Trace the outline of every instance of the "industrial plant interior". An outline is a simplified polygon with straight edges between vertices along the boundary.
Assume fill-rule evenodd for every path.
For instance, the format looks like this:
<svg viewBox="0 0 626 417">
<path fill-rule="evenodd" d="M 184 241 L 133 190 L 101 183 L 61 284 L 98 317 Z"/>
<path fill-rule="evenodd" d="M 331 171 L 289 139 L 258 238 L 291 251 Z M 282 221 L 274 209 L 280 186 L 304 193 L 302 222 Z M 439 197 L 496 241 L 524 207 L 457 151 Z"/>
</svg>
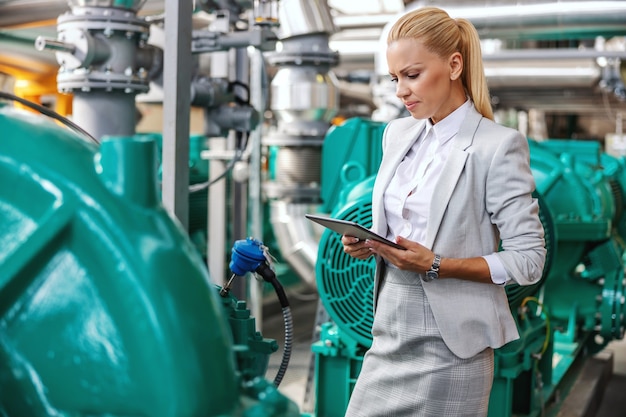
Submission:
<svg viewBox="0 0 626 417">
<path fill-rule="evenodd" d="M 386 122 L 406 114 L 390 80 L 384 59 L 386 29 L 403 13 L 417 7 L 434 5 L 473 22 L 481 38 L 486 75 L 497 122 L 518 129 L 527 137 L 548 254 L 542 280 L 533 286 L 506 285 L 506 291 L 521 337 L 495 351 L 495 370 L 488 417 L 626 417 L 626 365 L 624 271 L 626 259 L 626 1 L 472 0 L 411 1 L 393 0 L 0 0 L 0 417 L 114 416 L 125 417 L 343 417 L 371 337 L 374 259 L 358 260 L 344 254 L 339 234 L 307 220 L 304 214 L 320 214 L 371 226 L 372 186 L 381 157 L 381 141 Z"/>
</svg>

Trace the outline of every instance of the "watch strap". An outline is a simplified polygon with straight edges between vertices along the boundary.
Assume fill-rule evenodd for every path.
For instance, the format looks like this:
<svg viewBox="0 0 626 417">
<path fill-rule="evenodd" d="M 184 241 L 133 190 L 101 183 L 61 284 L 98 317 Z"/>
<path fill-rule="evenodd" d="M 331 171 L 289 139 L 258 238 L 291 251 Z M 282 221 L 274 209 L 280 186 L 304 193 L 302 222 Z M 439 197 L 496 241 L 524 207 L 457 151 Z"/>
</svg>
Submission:
<svg viewBox="0 0 626 417">
<path fill-rule="evenodd" d="M 426 273 L 424 277 L 424 280 L 428 282 L 438 279 L 439 267 L 440 269 L 441 256 L 435 253 L 433 262 L 430 268 Z"/>
<path fill-rule="evenodd" d="M 440 264 L 441 260 L 441 256 L 437 254 L 435 254 L 434 257 L 434 259 L 431 267 L 430 270 L 435 272 L 439 272 Z"/>
</svg>

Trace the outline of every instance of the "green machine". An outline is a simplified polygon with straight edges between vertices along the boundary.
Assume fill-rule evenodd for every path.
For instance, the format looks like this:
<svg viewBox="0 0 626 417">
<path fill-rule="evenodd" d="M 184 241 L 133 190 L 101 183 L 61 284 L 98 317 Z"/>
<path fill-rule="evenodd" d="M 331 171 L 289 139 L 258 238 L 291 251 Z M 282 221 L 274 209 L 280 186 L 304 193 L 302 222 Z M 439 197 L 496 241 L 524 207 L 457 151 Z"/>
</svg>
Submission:
<svg viewBox="0 0 626 417">
<path fill-rule="evenodd" d="M 264 379 L 269 355 L 278 349 L 275 341 L 263 338 L 255 329 L 254 321 L 244 303 L 222 293 L 212 284 L 202 259 L 186 232 L 161 207 L 157 182 L 158 159 L 156 141 L 146 136 L 104 138 L 100 145 L 39 115 L 6 107 L 0 108 L 0 384 L 0 417 L 97 416 L 206 417 L 210 416 L 275 417 L 299 416 L 297 405 L 278 392 L 276 385 Z"/>
<path fill-rule="evenodd" d="M 626 189 L 624 161 L 603 153 L 598 142 L 551 140 L 539 143 L 530 139 L 531 166 L 537 187 L 536 196 L 540 205 L 540 215 L 546 234 L 548 255 L 542 281 L 534 286 L 508 285 L 506 289 L 512 311 L 517 322 L 521 338 L 495 351 L 495 373 L 489 408 L 489 417 L 533 416 L 554 416 L 570 386 L 579 364 L 624 334 L 624 221 L 623 208 Z M 343 253 L 339 235 L 328 230 L 321 237 L 316 268 L 316 276 L 320 298 L 330 320 L 321 325 L 320 339 L 311 346 L 315 356 L 315 416 L 320 417 L 342 417 L 366 352 L 371 344 L 373 272 L 374 260 L 357 261 Z M 322 194 L 324 202 L 320 210 L 338 218 L 360 222 L 367 227 L 371 226 L 371 192 L 379 162 L 383 124 L 356 118 L 329 130 L 322 152 Z"/>
</svg>

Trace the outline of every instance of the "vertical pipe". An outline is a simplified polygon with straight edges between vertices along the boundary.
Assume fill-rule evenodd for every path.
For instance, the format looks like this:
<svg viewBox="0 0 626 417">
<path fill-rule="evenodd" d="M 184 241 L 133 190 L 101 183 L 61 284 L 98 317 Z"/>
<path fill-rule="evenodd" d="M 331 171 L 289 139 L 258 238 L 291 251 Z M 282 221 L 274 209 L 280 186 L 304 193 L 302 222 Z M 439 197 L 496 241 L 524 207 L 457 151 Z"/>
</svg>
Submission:
<svg viewBox="0 0 626 417">
<path fill-rule="evenodd" d="M 209 273 L 214 284 L 219 285 L 224 285 L 226 281 L 226 264 L 225 260 L 226 246 L 226 225 L 227 221 L 226 210 L 226 181 L 223 179 L 216 182 L 209 187 L 207 194 L 208 202 L 207 225 L 208 229 L 207 254 Z M 216 178 L 224 172 L 226 165 L 223 160 L 218 157 L 209 161 L 209 179 Z M 226 148 L 226 142 L 224 138 L 220 137 L 209 138 L 209 149 L 212 151 L 224 151 Z"/>
<path fill-rule="evenodd" d="M 163 111 L 163 116 L 162 197 L 164 206 L 171 216 L 177 218 L 183 227 L 187 229 L 189 212 L 189 145 L 190 123 L 190 94 L 192 53 L 191 55 L 192 1 L 165 0 L 165 37 L 163 81 L 164 96 Z"/>
<path fill-rule="evenodd" d="M 249 173 L 249 184 L 248 191 L 249 199 L 250 235 L 255 236 L 264 236 L 263 225 L 263 211 L 261 191 L 261 140 L 263 128 L 263 115 L 265 111 L 265 96 L 264 87 L 266 87 L 265 70 L 265 65 L 262 54 L 259 50 L 253 49 L 250 53 L 250 98 L 251 104 L 261 116 L 261 120 L 257 127 L 250 134 L 249 138 L 251 150 Z M 263 289 L 263 282 L 256 280 L 250 280 L 250 309 L 256 320 L 257 331 L 262 331 L 263 313 L 262 305 Z"/>
<path fill-rule="evenodd" d="M 214 283 L 222 286 L 227 280 L 226 258 L 227 246 L 231 244 L 227 240 L 226 225 L 228 221 L 226 209 L 227 202 L 226 181 L 223 179 L 209 186 L 207 193 L 208 202 L 207 243 L 207 260 L 209 272 Z M 210 54 L 210 77 L 215 78 L 221 78 L 230 79 L 230 51 L 221 51 Z M 227 164 L 220 158 L 214 158 L 209 161 L 209 180 L 216 178 L 224 173 Z M 225 151 L 227 147 L 225 137 L 210 137 L 209 142 L 209 150 L 214 151 Z M 210 26 L 210 30 L 228 32 L 228 26 L 222 20 L 218 20 Z"/>
<path fill-rule="evenodd" d="M 241 239 L 245 239 L 248 234 L 247 224 L 248 220 L 247 212 L 248 208 L 247 201 L 248 201 L 247 194 L 248 184 L 247 180 L 232 180 L 232 200 L 233 214 L 231 243 Z M 249 86 L 250 75 L 249 68 L 249 60 L 246 48 L 237 48 L 234 50 L 235 60 L 235 72 L 234 76 L 236 81 Z M 246 281 L 240 280 L 234 288 L 233 294 L 240 300 L 244 300 L 248 299 Z M 244 145 L 237 138 L 233 144 L 236 149 Z M 246 94 L 249 94 L 249 90 L 240 93 L 244 99 Z M 249 140 L 247 136 L 240 140 Z"/>
<path fill-rule="evenodd" d="M 247 214 L 247 180 L 239 181 L 235 180 L 232 187 L 233 195 L 233 241 L 247 238 L 247 223 L 248 219 Z M 236 81 L 244 85 L 249 86 L 250 79 L 249 60 L 246 48 L 237 48 L 234 50 L 235 60 L 235 72 L 234 76 Z M 245 96 L 250 91 L 239 91 L 239 87 L 235 86 L 235 92 L 238 92 L 242 98 L 250 98 Z M 242 145 L 239 140 L 235 140 L 235 148 L 240 148 Z M 248 140 L 248 137 L 245 137 L 241 140 Z"/>
<path fill-rule="evenodd" d="M 73 109 L 74 121 L 95 138 L 101 140 L 103 136 L 107 135 L 114 136 L 131 136 L 135 134 L 136 118 L 135 95 L 119 91 L 114 91 L 110 92 L 94 90 L 86 93 L 78 92 L 74 92 L 72 104 Z"/>
</svg>

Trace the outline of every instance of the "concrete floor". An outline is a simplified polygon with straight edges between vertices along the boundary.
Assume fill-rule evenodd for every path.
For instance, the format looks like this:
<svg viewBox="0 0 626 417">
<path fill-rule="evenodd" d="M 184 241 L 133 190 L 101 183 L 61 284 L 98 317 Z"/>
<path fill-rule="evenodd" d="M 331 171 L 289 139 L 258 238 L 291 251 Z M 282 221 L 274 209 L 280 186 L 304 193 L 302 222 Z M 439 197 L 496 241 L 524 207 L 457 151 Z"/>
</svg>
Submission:
<svg viewBox="0 0 626 417">
<path fill-rule="evenodd" d="M 605 390 L 598 410 L 595 417 L 626 417 L 626 340 L 623 339 L 618 341 L 614 341 L 609 344 L 605 350 L 613 353 L 613 374 Z"/>
<path fill-rule="evenodd" d="M 309 380 L 312 376 L 311 368 L 313 359 L 311 349 L 317 313 L 317 299 L 306 294 L 288 294 L 290 301 L 294 324 L 294 334 L 293 347 L 288 368 L 279 387 L 280 391 L 299 405 L 302 413 L 314 413 L 314 393 L 306 391 L 313 385 Z M 608 381 L 602 388 L 595 399 L 600 404 L 590 408 L 598 411 L 583 413 L 580 409 L 562 410 L 557 417 L 626 417 L 626 340 L 611 342 L 603 353 L 606 357 L 607 351 L 612 354 L 613 372 Z M 276 375 L 281 359 L 284 336 L 283 329 L 283 319 L 279 308 L 276 303 L 269 301 L 264 309 L 261 331 L 264 337 L 276 339 L 281 347 L 279 351 L 272 355 L 266 376 L 268 380 L 273 380 Z"/>
</svg>

